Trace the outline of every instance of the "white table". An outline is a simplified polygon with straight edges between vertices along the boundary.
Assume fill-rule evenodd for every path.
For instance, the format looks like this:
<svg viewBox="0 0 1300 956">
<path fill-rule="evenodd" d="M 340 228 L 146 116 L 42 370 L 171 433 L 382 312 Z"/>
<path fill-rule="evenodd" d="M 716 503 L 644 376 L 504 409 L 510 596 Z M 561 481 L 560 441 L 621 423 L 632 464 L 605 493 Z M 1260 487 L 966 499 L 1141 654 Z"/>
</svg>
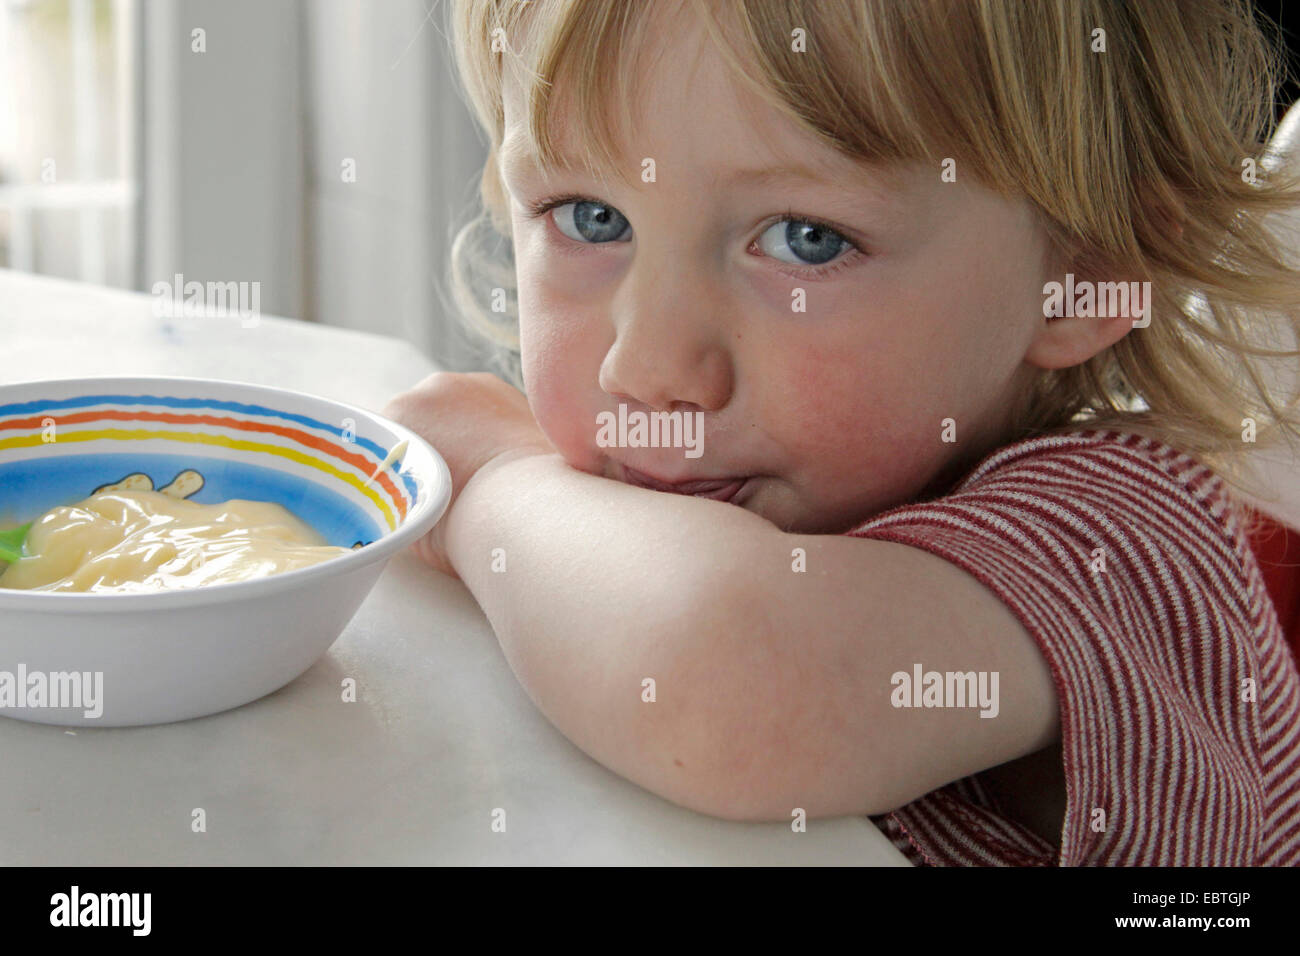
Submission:
<svg viewBox="0 0 1300 956">
<path fill-rule="evenodd" d="M 466 588 L 402 554 L 391 562 L 367 601 L 326 656 L 300 679 L 267 698 L 223 714 L 159 727 L 70 731 L 0 717 L 0 865 L 560 863 L 564 864 L 907 864 L 866 818 L 809 821 L 807 833 L 794 833 L 786 823 L 740 824 L 717 820 L 672 805 L 601 767 L 565 739 L 534 708 L 508 668 L 489 625 Z M 0 270 L 0 382 L 110 374 L 169 374 L 238 379 L 308 391 L 374 409 L 434 369 L 428 360 L 402 341 L 267 316 L 250 329 L 233 319 L 161 319 L 154 316 L 151 297 Z M 356 678 L 359 702 L 340 702 L 340 681 Z M 493 809 L 506 809 L 506 833 L 491 831 Z M 206 811 L 206 833 L 191 832 L 193 809 Z"/>
</svg>

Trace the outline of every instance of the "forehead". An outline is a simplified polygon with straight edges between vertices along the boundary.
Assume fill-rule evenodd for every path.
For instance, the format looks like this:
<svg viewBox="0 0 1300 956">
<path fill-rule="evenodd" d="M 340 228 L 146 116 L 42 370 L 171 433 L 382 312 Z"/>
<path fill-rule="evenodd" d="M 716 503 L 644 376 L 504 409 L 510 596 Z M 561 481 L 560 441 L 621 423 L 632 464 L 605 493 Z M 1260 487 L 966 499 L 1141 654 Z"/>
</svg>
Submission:
<svg viewBox="0 0 1300 956">
<path fill-rule="evenodd" d="M 738 80 L 700 27 L 687 30 L 678 25 L 665 36 L 660 33 L 661 18 L 648 24 L 645 49 L 636 51 L 636 63 L 610 64 L 610 77 L 593 87 L 593 95 L 608 96 L 610 113 L 619 128 L 610 131 L 615 140 L 606 145 L 616 164 L 610 170 L 593 158 L 600 155 L 593 140 L 601 135 L 589 111 L 578 110 L 571 81 L 558 80 L 549 122 L 552 143 L 560 158 L 559 171 L 581 172 L 589 165 L 593 174 L 630 182 L 639 178 L 645 158 L 655 159 L 656 181 L 691 179 L 704 188 L 735 183 L 760 185 L 781 180 L 802 179 L 814 184 L 898 190 L 896 170 L 868 166 L 839 152 Z M 525 176 L 550 174 L 541 165 L 536 143 L 528 130 L 524 80 L 512 69 L 503 70 L 504 133 L 499 155 L 501 173 L 508 182 Z M 630 71 L 626 96 L 619 97 L 613 72 L 623 66 Z"/>
</svg>

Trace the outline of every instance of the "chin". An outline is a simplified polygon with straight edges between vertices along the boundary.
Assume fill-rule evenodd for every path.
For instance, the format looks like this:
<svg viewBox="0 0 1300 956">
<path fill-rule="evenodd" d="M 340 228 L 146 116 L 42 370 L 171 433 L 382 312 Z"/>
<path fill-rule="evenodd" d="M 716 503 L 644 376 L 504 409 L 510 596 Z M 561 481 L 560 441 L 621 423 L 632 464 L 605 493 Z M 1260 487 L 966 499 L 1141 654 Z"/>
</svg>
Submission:
<svg viewBox="0 0 1300 956">
<path fill-rule="evenodd" d="M 591 436 L 572 425 L 572 418 L 560 419 L 566 423 L 556 428 L 549 416 L 537 417 L 538 424 L 546 438 L 570 467 L 583 472 L 609 477 L 609 466 L 607 456 L 591 445 Z M 594 435 L 594 426 L 591 431 Z"/>
<path fill-rule="evenodd" d="M 570 468 L 600 477 L 612 478 L 613 476 L 609 461 L 606 457 L 586 449 L 573 450 L 556 447 Z"/>
<path fill-rule="evenodd" d="M 793 533 L 814 533 L 807 528 L 810 517 L 797 501 L 791 499 L 788 494 L 788 490 L 775 485 L 769 480 L 760 480 L 753 491 L 744 502 L 737 505 L 764 519 L 784 532 Z"/>
<path fill-rule="evenodd" d="M 744 504 L 745 508 L 763 518 L 786 533 L 811 535 L 844 533 L 874 516 L 872 511 L 842 509 L 832 512 L 809 509 L 797 500 L 772 493 L 773 489 L 768 486 L 760 488 Z"/>
</svg>

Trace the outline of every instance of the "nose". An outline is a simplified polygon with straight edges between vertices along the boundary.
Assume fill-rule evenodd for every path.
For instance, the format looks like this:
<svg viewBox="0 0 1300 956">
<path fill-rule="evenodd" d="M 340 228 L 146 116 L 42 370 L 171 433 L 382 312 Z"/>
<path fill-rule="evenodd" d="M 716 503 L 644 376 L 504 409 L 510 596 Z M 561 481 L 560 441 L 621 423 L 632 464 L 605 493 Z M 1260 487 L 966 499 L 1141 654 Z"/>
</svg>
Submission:
<svg viewBox="0 0 1300 956">
<path fill-rule="evenodd" d="M 615 338 L 600 367 L 599 384 L 605 392 L 617 398 L 639 402 L 653 409 L 674 410 L 685 404 L 707 411 L 718 411 L 730 401 L 733 388 L 733 363 L 727 342 L 727 331 L 717 320 L 720 313 L 698 281 L 666 281 L 643 276 L 630 279 L 614 303 Z"/>
</svg>

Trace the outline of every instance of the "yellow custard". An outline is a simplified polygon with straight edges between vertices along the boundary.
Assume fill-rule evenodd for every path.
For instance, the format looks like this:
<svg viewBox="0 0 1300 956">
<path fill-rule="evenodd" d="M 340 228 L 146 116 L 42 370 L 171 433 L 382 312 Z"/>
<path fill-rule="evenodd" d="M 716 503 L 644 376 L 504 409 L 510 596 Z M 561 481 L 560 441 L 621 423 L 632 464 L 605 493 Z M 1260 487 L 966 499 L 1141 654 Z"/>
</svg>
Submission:
<svg viewBox="0 0 1300 956">
<path fill-rule="evenodd" d="M 53 508 L 33 523 L 24 541 L 24 556 L 0 572 L 0 588 L 81 592 L 148 592 L 239 581 L 305 567 L 348 553 L 350 549 L 326 545 L 318 533 L 279 504 L 239 499 L 206 505 L 156 491 L 119 488 L 95 493 L 77 504 Z"/>
</svg>

